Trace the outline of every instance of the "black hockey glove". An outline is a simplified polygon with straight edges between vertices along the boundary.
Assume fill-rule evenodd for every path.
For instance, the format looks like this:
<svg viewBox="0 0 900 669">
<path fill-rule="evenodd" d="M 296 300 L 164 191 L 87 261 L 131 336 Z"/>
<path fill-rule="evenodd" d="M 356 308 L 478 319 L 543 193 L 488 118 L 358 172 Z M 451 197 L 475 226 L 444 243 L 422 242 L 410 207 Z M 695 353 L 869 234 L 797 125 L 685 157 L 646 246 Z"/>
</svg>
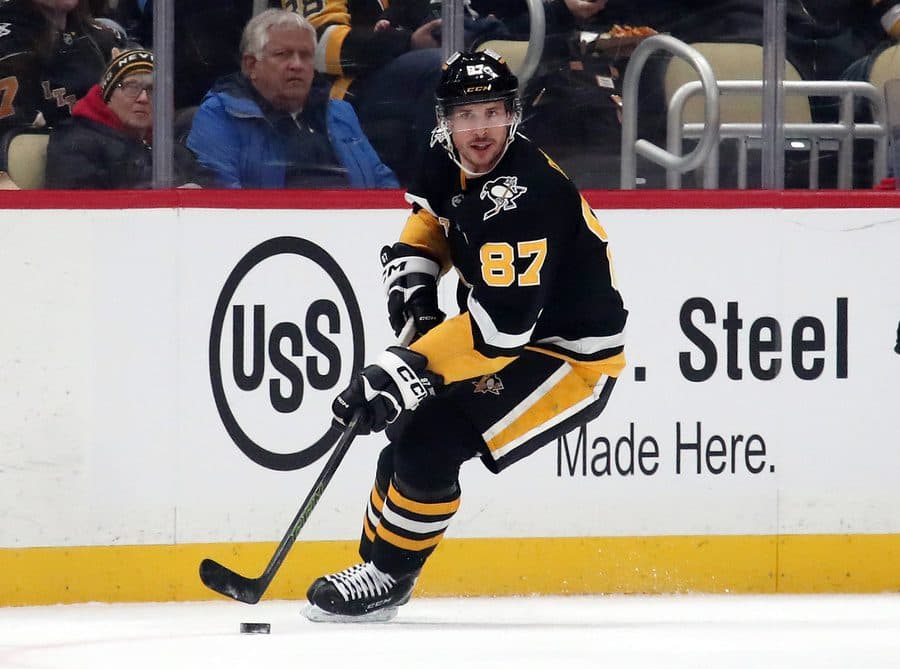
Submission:
<svg viewBox="0 0 900 669">
<path fill-rule="evenodd" d="M 396 336 L 399 336 L 408 320 L 412 319 L 416 337 L 423 335 L 443 321 L 446 315 L 438 308 L 437 289 L 437 281 L 440 271 L 439 264 L 414 247 L 398 242 L 392 246 L 385 246 L 381 252 L 383 286 L 385 291 L 390 324 Z"/>
<path fill-rule="evenodd" d="M 442 377 L 426 371 L 427 359 L 422 355 L 406 348 L 394 346 L 384 351 L 376 364 L 365 367 L 337 397 L 333 402 L 334 426 L 342 430 L 358 409 L 363 409 L 364 414 L 359 424 L 359 434 L 364 435 L 372 431 L 379 432 L 396 419 L 403 410 L 414 410 L 422 400 L 435 394 L 435 388 L 443 383 Z"/>
</svg>

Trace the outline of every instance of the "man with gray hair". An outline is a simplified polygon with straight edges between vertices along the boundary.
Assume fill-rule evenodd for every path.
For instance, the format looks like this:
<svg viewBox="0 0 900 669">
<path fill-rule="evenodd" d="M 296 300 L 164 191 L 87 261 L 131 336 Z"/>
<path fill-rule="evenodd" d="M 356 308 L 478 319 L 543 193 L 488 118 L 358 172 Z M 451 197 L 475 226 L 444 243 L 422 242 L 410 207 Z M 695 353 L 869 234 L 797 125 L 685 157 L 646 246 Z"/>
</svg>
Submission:
<svg viewBox="0 0 900 669">
<path fill-rule="evenodd" d="M 314 81 L 315 30 L 302 16 L 290 11 L 271 9 L 254 16 L 245 26 L 241 42 L 241 71 L 218 80 L 204 98 L 193 120 L 187 143 L 202 164 L 217 174 L 219 186 L 234 188 L 395 188 L 398 183 L 393 173 L 381 160 L 363 133 L 355 112 L 349 103 L 328 99 L 327 87 Z"/>
</svg>

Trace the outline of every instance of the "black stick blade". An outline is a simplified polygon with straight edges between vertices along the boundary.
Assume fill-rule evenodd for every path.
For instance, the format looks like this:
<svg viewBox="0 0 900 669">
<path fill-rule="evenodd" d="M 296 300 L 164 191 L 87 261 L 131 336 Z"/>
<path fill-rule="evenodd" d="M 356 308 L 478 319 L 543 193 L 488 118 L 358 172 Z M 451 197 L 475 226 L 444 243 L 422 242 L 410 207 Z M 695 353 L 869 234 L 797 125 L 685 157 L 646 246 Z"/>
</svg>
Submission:
<svg viewBox="0 0 900 669">
<path fill-rule="evenodd" d="M 210 559 L 205 559 L 200 564 L 199 573 L 201 581 L 210 589 L 218 593 L 244 603 L 255 604 L 260 600 L 264 588 L 260 587 L 259 579 L 245 577 Z"/>
</svg>

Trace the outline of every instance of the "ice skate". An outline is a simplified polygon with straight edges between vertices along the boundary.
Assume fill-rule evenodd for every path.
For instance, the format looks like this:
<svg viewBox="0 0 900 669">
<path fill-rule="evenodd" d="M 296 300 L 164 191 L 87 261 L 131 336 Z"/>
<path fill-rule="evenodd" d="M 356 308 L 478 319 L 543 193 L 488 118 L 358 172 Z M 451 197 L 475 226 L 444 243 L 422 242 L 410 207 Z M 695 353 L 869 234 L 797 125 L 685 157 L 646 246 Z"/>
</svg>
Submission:
<svg viewBox="0 0 900 669">
<path fill-rule="evenodd" d="M 408 602 L 419 572 L 393 576 L 380 570 L 371 562 L 365 562 L 336 573 L 320 577 L 313 582 L 307 593 L 309 604 L 302 613 L 313 622 L 387 622 L 395 617 L 399 607 Z"/>
</svg>

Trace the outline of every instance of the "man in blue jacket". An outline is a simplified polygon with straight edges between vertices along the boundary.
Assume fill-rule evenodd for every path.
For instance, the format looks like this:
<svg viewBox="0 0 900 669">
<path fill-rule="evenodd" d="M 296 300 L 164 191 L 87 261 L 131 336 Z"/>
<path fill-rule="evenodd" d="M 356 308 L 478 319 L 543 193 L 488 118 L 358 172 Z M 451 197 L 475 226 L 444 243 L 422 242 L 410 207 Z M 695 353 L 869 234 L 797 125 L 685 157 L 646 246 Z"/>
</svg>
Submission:
<svg viewBox="0 0 900 669">
<path fill-rule="evenodd" d="M 234 188 L 396 188 L 398 184 L 395 175 L 381 160 L 363 133 L 356 115 L 349 103 L 328 99 L 327 87 L 314 85 L 315 30 L 303 17 L 290 11 L 271 9 L 256 15 L 245 27 L 241 42 L 242 71 L 220 79 L 205 97 L 194 117 L 186 145 L 197 155 L 199 162 L 214 172 L 220 186 Z"/>
</svg>

